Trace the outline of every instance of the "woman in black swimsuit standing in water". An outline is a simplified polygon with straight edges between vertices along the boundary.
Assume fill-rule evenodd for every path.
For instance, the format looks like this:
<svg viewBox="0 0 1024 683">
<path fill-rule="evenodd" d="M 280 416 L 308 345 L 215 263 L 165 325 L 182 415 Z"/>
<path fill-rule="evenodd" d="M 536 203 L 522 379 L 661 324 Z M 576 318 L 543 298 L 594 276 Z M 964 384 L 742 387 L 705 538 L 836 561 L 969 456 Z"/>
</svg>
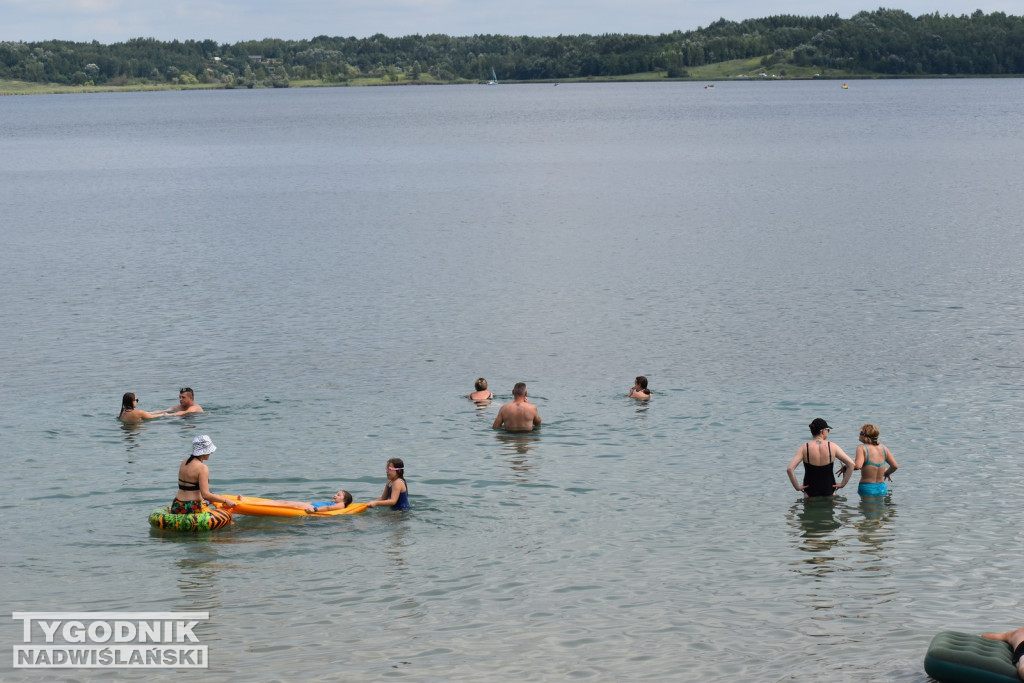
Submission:
<svg viewBox="0 0 1024 683">
<path fill-rule="evenodd" d="M 855 468 L 855 463 L 840 447 L 828 441 L 831 428 L 823 418 L 815 418 L 809 426 L 813 439 L 800 447 L 787 467 L 787 474 L 795 489 L 803 492 L 806 497 L 832 496 L 837 490 L 844 487 L 850 479 Z M 843 478 L 841 484 L 836 484 L 833 468 L 835 458 L 844 463 Z M 798 484 L 795 474 L 795 469 L 800 462 L 804 462 L 804 478 L 803 485 Z"/>
</svg>

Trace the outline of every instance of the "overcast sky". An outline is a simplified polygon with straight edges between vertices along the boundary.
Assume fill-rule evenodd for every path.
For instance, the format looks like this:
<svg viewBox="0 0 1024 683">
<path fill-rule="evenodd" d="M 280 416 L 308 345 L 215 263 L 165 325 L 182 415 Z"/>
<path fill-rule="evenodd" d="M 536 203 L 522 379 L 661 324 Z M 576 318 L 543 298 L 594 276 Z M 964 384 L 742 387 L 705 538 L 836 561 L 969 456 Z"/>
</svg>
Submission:
<svg viewBox="0 0 1024 683">
<path fill-rule="evenodd" d="M 868 0 L 830 0 L 823 2 L 796 0 L 761 2 L 747 0 L 0 0 L 0 40 L 33 41 L 52 39 L 114 43 L 137 37 L 150 37 L 162 40 L 211 39 L 224 44 L 261 38 L 306 39 L 320 35 L 365 37 L 378 33 L 393 36 L 440 33 L 456 36 L 483 34 L 546 36 L 575 34 L 630 33 L 653 34 L 692 30 L 722 18 L 735 21 L 780 14 L 821 15 L 837 13 L 845 19 L 859 11 L 879 8 Z M 976 10 L 1021 15 L 1020 2 L 1004 0 L 906 0 L 901 4 L 886 4 L 916 16 L 933 12 L 955 15 L 969 14 Z"/>
</svg>

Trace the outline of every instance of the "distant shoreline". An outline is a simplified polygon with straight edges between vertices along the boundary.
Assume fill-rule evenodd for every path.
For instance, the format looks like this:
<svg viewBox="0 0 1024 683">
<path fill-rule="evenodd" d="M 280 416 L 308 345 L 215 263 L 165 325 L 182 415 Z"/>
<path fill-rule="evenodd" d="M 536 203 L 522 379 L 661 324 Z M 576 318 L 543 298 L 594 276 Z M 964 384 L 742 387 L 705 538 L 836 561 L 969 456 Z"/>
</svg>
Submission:
<svg viewBox="0 0 1024 683">
<path fill-rule="evenodd" d="M 957 16 L 926 13 L 915 17 L 902 10 L 881 8 L 844 19 L 833 13 L 822 16 L 778 15 L 735 22 L 723 18 L 706 27 L 654 35 L 622 34 L 538 36 L 416 34 L 393 38 L 380 34 L 362 38 L 320 35 L 310 39 L 263 39 L 221 44 L 213 40 L 164 41 L 140 37 L 106 45 L 97 42 L 45 41 L 0 41 L 0 93 L 27 94 L 233 88 L 434 84 L 671 81 L 769 80 L 980 77 L 1024 77 L 1024 17 L 980 10 Z"/>
<path fill-rule="evenodd" d="M 762 78 L 709 76 L 703 77 L 667 78 L 663 72 L 628 76 L 557 79 L 542 79 L 526 81 L 504 81 L 501 86 L 539 84 L 544 85 L 586 83 L 621 83 L 625 82 L 644 83 L 702 83 L 806 81 L 921 80 L 1007 79 L 1024 78 L 1018 74 L 984 75 L 896 75 L 878 74 L 798 76 L 786 76 Z M 249 89 L 236 87 L 230 89 L 221 83 L 207 84 L 171 84 L 131 83 L 125 85 L 83 86 L 48 84 L 0 79 L 0 96 L 141 92 Z M 463 86 L 486 85 L 486 81 L 447 81 L 425 80 L 391 82 L 382 78 L 367 78 L 338 83 L 329 83 L 321 81 L 293 81 L 285 88 L 253 87 L 257 90 L 321 88 L 368 87 Z"/>
</svg>

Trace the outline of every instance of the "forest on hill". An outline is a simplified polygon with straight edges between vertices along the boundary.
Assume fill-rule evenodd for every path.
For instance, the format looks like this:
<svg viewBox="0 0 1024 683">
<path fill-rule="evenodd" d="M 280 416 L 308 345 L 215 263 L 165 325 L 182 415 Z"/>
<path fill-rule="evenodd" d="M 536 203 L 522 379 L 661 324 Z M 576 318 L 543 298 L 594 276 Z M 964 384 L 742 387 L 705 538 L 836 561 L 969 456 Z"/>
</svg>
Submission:
<svg viewBox="0 0 1024 683">
<path fill-rule="evenodd" d="M 523 81 L 584 78 L 606 78 L 655 73 L 668 78 L 686 78 L 692 69 L 733 60 L 750 60 L 763 69 L 831 72 L 849 76 L 987 76 L 1024 74 L 1024 19 L 999 12 L 954 16 L 935 13 L 915 17 L 901 10 L 880 8 L 842 19 L 837 15 L 803 17 L 784 15 L 735 22 L 722 19 L 706 27 L 657 35 L 610 34 L 545 37 L 486 35 L 455 37 L 439 34 L 391 38 L 380 34 L 366 38 L 318 36 L 309 40 L 269 39 L 220 44 L 212 40 L 160 41 L 147 37 L 109 45 L 63 41 L 0 42 L 0 79 L 68 85 L 126 85 L 136 83 L 189 85 L 210 84 L 216 87 L 287 87 L 293 80 L 342 84 L 363 77 L 376 77 L 388 82 L 458 82 L 488 80 L 493 72 L 500 80 Z"/>
</svg>

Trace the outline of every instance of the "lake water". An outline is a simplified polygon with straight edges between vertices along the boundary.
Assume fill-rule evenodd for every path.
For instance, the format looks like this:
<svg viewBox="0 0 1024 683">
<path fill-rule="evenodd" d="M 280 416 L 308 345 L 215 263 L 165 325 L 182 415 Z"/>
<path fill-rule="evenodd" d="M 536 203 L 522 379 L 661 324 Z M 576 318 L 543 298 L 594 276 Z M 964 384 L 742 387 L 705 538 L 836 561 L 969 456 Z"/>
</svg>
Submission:
<svg viewBox="0 0 1024 683">
<path fill-rule="evenodd" d="M 833 82 L 609 84 L 182 92 L 0 98 L 0 432 L 6 444 L 0 599 L 4 611 L 210 611 L 196 633 L 209 650 L 211 680 L 770 680 L 923 680 L 922 655 L 937 630 L 981 631 L 1022 626 L 1018 471 L 1024 402 L 1023 80 Z M 238 517 L 230 529 L 195 536 L 152 531 L 146 515 L 174 495 L 176 469 L 196 434 L 212 436 L 211 480 L 216 491 L 322 501 L 342 486 L 364 501 L 381 494 L 386 459 L 404 457 L 413 511 L 381 510 L 327 520 Z M 874 422 L 901 465 L 886 503 L 864 503 L 852 484 L 834 500 L 804 503 L 786 480 L 785 466 L 819 415 L 835 427 L 830 438 L 852 455 L 861 423 Z M 526 381 L 545 424 L 532 436 L 495 434 L 490 423 L 516 381 Z M 171 680 L 174 670 L 15 670 L 4 653 L 0 673 L 5 680 Z M 122 392 L 135 391 L 146 411 L 170 407 L 187 384 L 206 413 L 124 427 L 115 420 Z M 482 408 L 462 398 L 482 374 L 499 397 Z M 655 396 L 644 406 L 624 397 L 635 375 L 647 374 Z M 21 622 L 1 619 L 5 648 L 20 642 Z"/>
</svg>

